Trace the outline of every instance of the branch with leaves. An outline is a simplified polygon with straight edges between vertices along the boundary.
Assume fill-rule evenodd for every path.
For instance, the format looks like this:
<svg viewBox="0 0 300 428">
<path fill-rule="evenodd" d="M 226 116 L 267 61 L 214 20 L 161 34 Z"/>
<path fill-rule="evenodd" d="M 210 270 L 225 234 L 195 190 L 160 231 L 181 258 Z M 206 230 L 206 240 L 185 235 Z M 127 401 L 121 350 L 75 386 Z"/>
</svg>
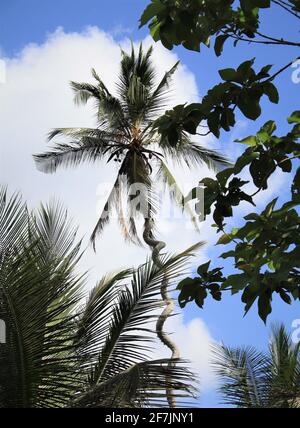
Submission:
<svg viewBox="0 0 300 428">
<path fill-rule="evenodd" d="M 160 40 L 167 49 L 171 49 L 179 44 L 188 49 L 199 51 L 202 44 L 209 48 L 214 38 L 214 50 L 217 56 L 222 55 L 225 42 L 229 39 L 233 39 L 235 48 L 240 41 L 257 44 L 295 47 L 295 55 L 291 60 L 272 75 L 268 74 L 272 65 L 266 65 L 257 74 L 253 68 L 254 60 L 245 61 L 237 69 L 229 68 L 218 71 L 224 82 L 213 87 L 204 98 L 202 102 L 189 105 L 180 105 L 169 111 L 156 122 L 155 126 L 162 138 L 167 138 L 174 147 L 179 143 L 183 131 L 193 135 L 198 134 L 207 136 L 210 132 L 219 139 L 221 130 L 228 131 L 236 124 L 236 112 L 237 108 L 247 119 L 256 120 L 261 114 L 260 102 L 263 95 L 267 96 L 272 103 L 278 103 L 279 99 L 278 92 L 273 82 L 277 77 L 291 66 L 295 61 L 299 60 L 299 52 L 300 42 L 287 40 L 283 37 L 280 38 L 265 34 L 260 29 L 260 11 L 279 6 L 296 18 L 300 18 L 300 5 L 299 0 L 290 1 L 250 0 L 242 0 L 236 3 L 231 0 L 204 1 L 199 2 L 188 0 L 152 0 L 142 15 L 140 22 L 142 26 L 148 24 L 154 41 Z M 196 129 L 204 123 L 208 124 L 208 130 L 205 134 L 201 133 Z"/>
<path fill-rule="evenodd" d="M 288 40 L 284 37 L 278 38 L 260 31 L 260 11 L 269 9 L 273 6 L 281 8 L 294 18 L 300 19 L 300 4 L 299 0 L 284 1 L 280 0 L 241 0 L 237 2 L 230 0 L 217 0 L 213 2 L 206 0 L 200 2 L 191 0 L 151 0 L 140 19 L 140 26 L 149 25 L 150 33 L 155 41 L 160 40 L 167 49 L 171 49 L 175 46 L 181 45 L 185 48 L 199 52 L 202 45 L 210 47 L 214 38 L 214 48 L 217 56 L 221 54 L 224 44 L 229 39 L 234 39 L 234 47 L 239 41 L 259 44 L 300 47 L 300 42 Z"/>
<path fill-rule="evenodd" d="M 235 268 L 240 272 L 226 277 L 221 267 L 209 270 L 210 262 L 206 263 L 198 268 L 198 277 L 185 279 L 177 286 L 180 291 L 179 302 L 183 308 L 189 301 L 194 301 L 202 308 L 209 291 L 214 299 L 220 300 L 223 292 L 229 291 L 233 294 L 241 292 L 246 314 L 257 300 L 259 316 L 265 321 L 271 312 L 273 294 L 277 293 L 285 303 L 291 304 L 293 300 L 300 300 L 300 217 L 297 208 L 300 204 L 300 168 L 298 162 L 300 158 L 300 111 L 295 111 L 287 120 L 293 126 L 289 133 L 281 137 L 274 135 L 277 125 L 272 121 L 267 122 L 256 135 L 237 141 L 249 146 L 237 160 L 234 166 L 226 169 L 216 175 L 216 179 L 206 178 L 201 181 L 204 186 L 204 216 L 212 213 L 216 229 L 222 234 L 216 245 L 230 245 L 230 249 L 219 256 L 224 259 L 233 258 Z M 271 201 L 260 214 L 253 212 L 244 217 L 245 225 L 227 232 L 225 219 L 234 216 L 234 208 L 244 201 L 255 206 L 253 197 L 267 188 L 272 175 L 278 168 L 285 173 L 295 172 L 291 188 L 291 198 L 277 209 L 277 198 Z M 248 171 L 257 189 L 252 195 L 241 189 L 249 182 L 239 178 Z M 191 190 L 191 195 L 196 193 Z"/>
</svg>

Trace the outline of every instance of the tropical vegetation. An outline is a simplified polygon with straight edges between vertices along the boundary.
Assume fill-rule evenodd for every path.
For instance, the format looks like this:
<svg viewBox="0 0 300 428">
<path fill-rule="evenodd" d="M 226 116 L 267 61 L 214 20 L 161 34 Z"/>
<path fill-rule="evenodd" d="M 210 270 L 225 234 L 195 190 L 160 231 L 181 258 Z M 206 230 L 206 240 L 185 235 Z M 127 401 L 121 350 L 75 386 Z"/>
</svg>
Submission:
<svg viewBox="0 0 300 428">
<path fill-rule="evenodd" d="M 220 386 L 219 390 L 225 404 L 236 407 L 247 408 L 300 408 L 300 344 L 295 345 L 283 325 L 279 325 L 272 328 L 268 352 L 260 352 L 252 347 L 234 348 L 221 345 L 215 347 L 214 366 L 215 370 L 220 382 Z"/>
<path fill-rule="evenodd" d="M 157 407 L 167 404 L 166 388 L 171 389 L 174 397 L 180 397 L 179 403 L 191 400 L 196 392 L 193 386 L 194 377 L 189 371 L 185 362 L 178 360 L 171 364 L 169 359 L 151 359 L 153 337 L 153 325 L 158 317 L 157 309 L 161 307 L 160 288 L 164 277 L 171 287 L 184 268 L 188 259 L 195 247 L 175 256 L 163 256 L 161 268 L 149 260 L 137 269 L 129 269 L 107 275 L 100 280 L 87 296 L 87 276 L 79 273 L 78 263 L 82 255 L 80 241 L 76 236 L 76 230 L 62 206 L 53 203 L 42 207 L 36 212 L 30 212 L 18 194 L 9 196 L 5 187 L 0 190 L 0 226 L 1 248 L 0 291 L 0 318 L 6 323 L 5 342 L 0 344 L 0 408 L 36 408 L 67 407 L 86 408 L 109 407 Z"/>
<path fill-rule="evenodd" d="M 197 278 L 187 278 L 179 284 L 179 303 L 183 306 L 194 300 L 201 309 L 206 298 L 210 293 L 214 299 L 221 301 L 222 292 L 228 291 L 234 294 L 241 292 L 241 298 L 247 312 L 257 302 L 259 316 L 265 323 L 272 310 L 272 300 L 277 294 L 287 305 L 300 299 L 299 257 L 300 253 L 299 228 L 300 222 L 299 212 L 300 170 L 299 164 L 300 110 L 285 113 L 292 128 L 283 135 L 275 135 L 276 129 L 281 125 L 270 119 L 255 134 L 237 141 L 248 146 L 233 166 L 217 174 L 215 179 L 199 177 L 205 188 L 205 216 L 212 214 L 216 231 L 221 234 L 217 244 L 228 245 L 227 251 L 221 254 L 222 259 L 233 258 L 233 267 L 237 271 L 228 275 L 219 266 L 209 270 L 211 261 L 199 266 Z M 290 50 L 292 56 L 290 61 L 271 74 L 272 65 L 268 64 L 255 71 L 255 58 L 245 61 L 236 68 L 231 66 L 218 71 L 222 81 L 209 90 L 200 103 L 178 106 L 168 111 L 155 122 L 154 126 L 160 134 L 169 139 L 175 147 L 181 140 L 178 131 L 183 128 L 190 136 L 198 133 L 201 126 L 207 126 L 207 133 L 220 139 L 223 133 L 235 128 L 239 114 L 254 122 L 263 114 L 261 103 L 264 96 L 274 104 L 279 104 L 279 93 L 275 83 L 277 78 L 299 60 L 299 41 L 290 39 L 294 29 L 296 38 L 300 15 L 300 4 L 298 0 L 283 1 L 277 0 L 206 1 L 152 0 L 145 10 L 140 21 L 141 27 L 147 23 L 154 41 L 160 40 L 168 50 L 179 44 L 188 49 L 199 52 L 202 46 L 209 48 L 213 45 L 216 56 L 226 56 L 225 45 L 232 41 L 235 48 L 249 42 L 254 53 L 256 45 L 264 45 L 265 50 L 277 47 Z M 286 192 L 283 203 L 279 204 L 278 198 L 269 201 L 261 212 L 250 213 L 241 220 L 233 210 L 244 202 L 255 206 L 255 197 L 272 183 L 273 174 L 280 170 L 291 175 L 290 192 Z M 281 38 L 264 32 L 262 14 L 268 20 L 268 13 L 274 8 L 288 14 L 295 23 L 288 35 L 285 28 L 280 26 Z M 227 229 L 225 221 L 231 216 L 243 226 Z M 256 189 L 252 193 L 243 190 L 249 182 Z"/>
<path fill-rule="evenodd" d="M 93 99 L 97 114 L 97 127 L 92 129 L 80 128 L 55 129 L 48 134 L 50 140 L 58 136 L 65 136 L 71 139 L 69 143 L 57 142 L 52 150 L 34 157 L 38 168 L 47 173 L 52 173 L 62 166 L 76 166 L 84 162 L 94 163 L 102 160 L 120 162 L 116 180 L 103 212 L 92 234 L 92 243 L 110 220 L 110 211 L 116 209 L 125 239 L 140 244 L 135 219 L 140 213 L 145 220 L 144 237 L 150 246 L 154 246 L 150 239 L 153 234 L 156 203 L 154 182 L 159 178 L 172 188 L 176 181 L 166 161 L 170 159 L 188 168 L 193 165 L 199 166 L 205 163 L 211 167 L 229 164 L 221 154 L 192 141 L 184 129 L 180 131 L 181 142 L 175 147 L 171 139 L 160 136 L 153 126 L 155 120 L 164 110 L 168 102 L 169 84 L 178 66 L 178 62 L 165 74 L 161 81 L 157 83 L 155 69 L 151 60 L 152 46 L 145 53 L 141 44 L 137 53 L 133 46 L 130 55 L 122 50 L 121 69 L 116 88 L 117 96 L 112 95 L 96 72 L 91 70 L 96 84 L 71 82 L 71 86 L 75 93 L 75 101 L 78 105 Z M 177 200 L 180 205 L 188 209 L 183 203 L 184 198 L 177 187 Z M 134 200 L 139 192 L 139 209 L 135 210 Z M 144 186 L 142 191 L 133 189 L 136 184 Z M 126 195 L 126 206 L 121 205 Z"/>
</svg>

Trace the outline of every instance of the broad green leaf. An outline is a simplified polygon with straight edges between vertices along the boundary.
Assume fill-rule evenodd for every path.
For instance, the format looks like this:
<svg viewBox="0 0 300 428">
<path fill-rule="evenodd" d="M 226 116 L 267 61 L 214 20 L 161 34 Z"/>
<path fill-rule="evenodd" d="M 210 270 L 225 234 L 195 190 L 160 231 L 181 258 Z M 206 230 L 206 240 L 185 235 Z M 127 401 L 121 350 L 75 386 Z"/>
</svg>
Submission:
<svg viewBox="0 0 300 428">
<path fill-rule="evenodd" d="M 263 126 L 260 131 L 264 131 L 267 132 L 268 135 L 272 135 L 275 131 L 277 128 L 275 121 L 271 121 L 273 120 L 266 122 Z"/>
<path fill-rule="evenodd" d="M 165 7 L 161 1 L 159 0 L 152 0 L 152 3 L 149 4 L 144 11 L 140 19 L 140 27 L 144 26 L 146 23 L 159 13 L 161 12 L 161 10 L 165 8 Z"/>
<path fill-rule="evenodd" d="M 294 111 L 290 117 L 288 119 L 288 123 L 300 123 L 300 110 L 298 111 Z"/>
<path fill-rule="evenodd" d="M 263 84 L 263 88 L 265 95 L 267 95 L 270 101 L 271 102 L 277 104 L 278 104 L 279 100 L 279 95 L 278 91 L 276 87 L 273 83 L 269 82 L 267 82 Z"/>
<path fill-rule="evenodd" d="M 221 78 L 225 81 L 235 81 L 235 80 L 237 76 L 236 70 L 232 68 L 229 68 L 225 69 L 219 70 L 219 74 Z"/>
<path fill-rule="evenodd" d="M 246 151 L 243 155 L 238 158 L 234 168 L 235 175 L 241 172 L 244 168 L 246 166 L 250 164 L 253 160 L 258 158 L 259 156 L 259 152 L 254 152 L 246 153 Z"/>
<path fill-rule="evenodd" d="M 216 56 L 218 56 L 219 57 L 222 53 L 225 41 L 228 39 L 229 35 L 221 35 L 217 37 L 216 38 L 214 48 Z"/>
<path fill-rule="evenodd" d="M 237 104 L 242 113 L 248 118 L 252 120 L 255 120 L 259 117 L 261 113 L 261 108 L 259 102 L 260 101 L 256 98 L 251 96 L 251 95 L 252 94 L 247 91 L 240 96 Z"/>
<path fill-rule="evenodd" d="M 254 147 L 252 146 L 256 146 L 257 144 L 256 136 L 249 136 L 243 139 L 237 139 L 233 141 L 236 142 L 248 145 Z"/>
<path fill-rule="evenodd" d="M 272 311 L 271 300 L 272 302 L 272 295 L 270 290 L 267 290 L 261 294 L 258 299 L 258 312 L 261 319 L 266 323 L 267 318 L 268 316 Z"/>
<path fill-rule="evenodd" d="M 219 239 L 216 244 L 217 245 L 225 245 L 231 242 L 232 238 L 230 234 L 223 234 Z"/>
<path fill-rule="evenodd" d="M 210 259 L 209 261 L 199 266 L 197 270 L 197 272 L 201 277 L 203 274 L 207 274 L 211 261 Z"/>
<path fill-rule="evenodd" d="M 243 273 L 244 274 L 237 274 L 229 275 L 225 281 L 223 283 L 221 287 L 221 290 L 224 290 L 226 288 L 231 287 L 235 290 L 240 290 L 244 289 L 246 285 L 249 281 L 249 279 L 247 275 Z"/>
</svg>

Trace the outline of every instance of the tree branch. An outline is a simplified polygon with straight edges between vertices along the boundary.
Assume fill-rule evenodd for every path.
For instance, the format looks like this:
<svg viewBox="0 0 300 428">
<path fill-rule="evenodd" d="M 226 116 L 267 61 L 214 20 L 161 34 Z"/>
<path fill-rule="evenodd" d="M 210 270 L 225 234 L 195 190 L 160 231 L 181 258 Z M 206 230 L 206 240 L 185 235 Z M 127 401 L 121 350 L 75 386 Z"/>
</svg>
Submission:
<svg viewBox="0 0 300 428">
<path fill-rule="evenodd" d="M 297 18 L 300 19 L 300 15 L 297 14 L 299 13 L 292 11 L 294 10 L 289 9 L 289 7 L 283 3 L 279 2 L 281 1 L 276 0 L 272 0 L 272 2 L 276 4 L 280 7 L 287 11 L 287 12 L 291 14 Z"/>
<path fill-rule="evenodd" d="M 278 39 L 264 35 L 258 32 L 256 32 L 260 37 L 264 37 L 268 40 L 259 40 L 246 38 L 225 32 L 226 31 L 222 30 L 220 31 L 225 35 L 229 36 L 229 37 L 239 41 L 258 44 L 271 45 L 276 45 L 295 46 L 300 47 L 300 43 L 292 42 L 281 39 Z"/>
<path fill-rule="evenodd" d="M 274 44 L 279 44 L 283 45 L 296 46 L 300 47 L 300 43 L 288 41 L 283 39 L 278 39 L 270 36 L 264 35 L 266 34 L 261 33 L 258 31 L 256 31 L 256 34 L 270 41 L 274 42 Z"/>
<path fill-rule="evenodd" d="M 297 58 L 290 62 L 279 70 L 273 75 L 265 81 L 270 81 L 274 80 L 277 76 L 290 67 L 297 61 L 300 60 L 300 57 L 297 57 Z"/>
</svg>

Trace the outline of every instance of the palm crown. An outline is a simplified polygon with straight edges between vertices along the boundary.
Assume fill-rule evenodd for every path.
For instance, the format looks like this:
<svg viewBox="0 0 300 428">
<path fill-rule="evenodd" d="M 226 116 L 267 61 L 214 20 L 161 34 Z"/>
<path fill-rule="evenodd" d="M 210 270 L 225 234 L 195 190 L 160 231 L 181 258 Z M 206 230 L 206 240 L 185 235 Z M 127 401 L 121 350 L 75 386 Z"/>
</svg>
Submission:
<svg viewBox="0 0 300 428">
<path fill-rule="evenodd" d="M 175 396 L 190 397 L 194 390 L 190 387 L 193 377 L 183 362 L 177 361 L 177 365 L 170 366 L 168 359 L 150 360 L 150 352 L 152 335 L 151 324 L 157 318 L 156 311 L 162 304 L 159 294 L 161 280 L 164 276 L 173 284 L 193 249 L 177 256 L 163 258 L 163 266 L 159 268 L 149 261 L 135 270 L 126 270 L 103 277 L 89 295 L 85 305 L 82 301 L 85 277 L 75 273 L 80 254 L 80 242 L 76 243 L 76 232 L 60 205 L 51 205 L 41 208 L 37 214 L 30 214 L 18 195 L 9 198 L 5 189 L 0 189 L 0 319 L 6 323 L 5 343 L 0 342 L 0 407 L 26 408 L 39 407 L 126 407 L 156 406 L 167 404 L 165 388 L 171 388 Z"/>
<path fill-rule="evenodd" d="M 190 166 L 205 163 L 211 167 L 217 164 L 226 164 L 226 159 L 214 151 L 206 149 L 197 143 L 192 142 L 183 130 L 178 144 L 174 147 L 167 138 L 160 137 L 153 125 L 155 119 L 164 108 L 171 78 L 177 67 L 178 63 L 168 71 L 157 86 L 155 72 L 151 61 L 152 47 L 145 54 L 141 44 L 137 55 L 132 47 L 130 55 L 122 51 L 121 70 L 117 86 L 117 98 L 111 94 L 94 69 L 92 73 L 96 83 L 92 84 L 70 82 L 75 94 L 75 103 L 85 103 L 90 99 L 94 99 L 97 110 L 97 127 L 92 129 L 86 128 L 72 128 L 56 129 L 49 134 L 50 141 L 57 136 L 67 136 L 72 140 L 67 143 L 57 143 L 51 151 L 35 156 L 38 168 L 47 173 L 54 173 L 59 166 L 76 166 L 83 162 L 95 162 L 105 158 L 109 163 L 112 159 L 121 164 L 119 169 L 117 178 L 102 214 L 93 232 L 92 237 L 93 243 L 98 234 L 109 221 L 108 213 L 112 208 L 116 209 L 124 234 L 127 239 L 139 242 L 135 220 L 137 211 L 133 211 L 129 203 L 133 197 L 128 190 L 130 186 L 136 183 L 142 184 L 147 191 L 139 193 L 139 197 L 142 205 L 147 207 L 147 213 L 143 216 L 153 220 L 155 209 L 155 201 L 153 200 L 152 173 L 155 167 L 158 176 L 164 180 L 167 185 L 171 186 L 175 184 L 175 179 L 172 175 L 166 161 L 171 158 L 176 161 Z M 124 211 L 121 201 L 123 194 L 127 194 L 127 206 Z M 183 197 L 177 187 L 177 199 L 181 204 Z"/>
<path fill-rule="evenodd" d="M 224 346 L 218 346 L 215 350 L 214 366 L 221 382 L 220 391 L 226 403 L 234 406 L 248 408 L 261 408 L 280 407 L 287 408 L 300 407 L 300 343 L 294 344 L 290 336 L 283 325 L 273 327 L 272 334 L 269 344 L 269 353 L 260 352 L 251 347 L 239 348 L 232 348 Z"/>
</svg>

